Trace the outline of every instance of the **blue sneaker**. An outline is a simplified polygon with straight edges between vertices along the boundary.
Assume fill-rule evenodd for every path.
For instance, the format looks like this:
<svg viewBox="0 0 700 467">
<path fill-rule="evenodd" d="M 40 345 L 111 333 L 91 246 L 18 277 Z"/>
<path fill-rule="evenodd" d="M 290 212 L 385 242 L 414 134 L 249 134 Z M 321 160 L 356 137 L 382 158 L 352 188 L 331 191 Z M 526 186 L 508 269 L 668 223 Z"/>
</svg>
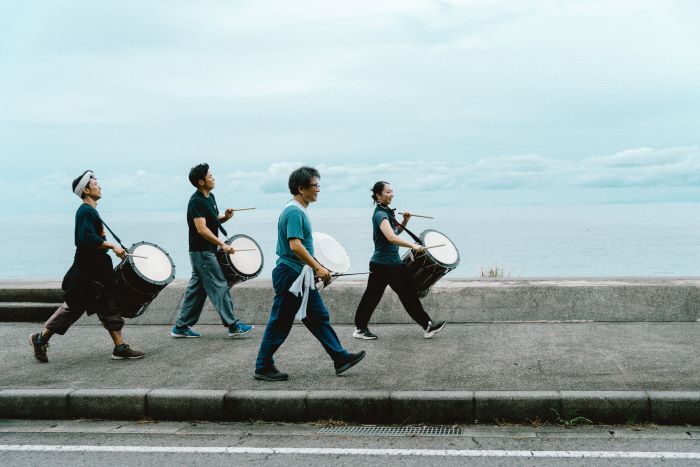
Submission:
<svg viewBox="0 0 700 467">
<path fill-rule="evenodd" d="M 197 338 L 202 335 L 194 331 L 189 327 L 182 329 L 175 326 L 171 330 L 171 336 L 175 338 Z"/>
<path fill-rule="evenodd" d="M 238 321 L 229 326 L 228 335 L 231 338 L 236 338 L 243 337 L 254 329 L 254 326 L 245 324 L 245 323 Z"/>
</svg>

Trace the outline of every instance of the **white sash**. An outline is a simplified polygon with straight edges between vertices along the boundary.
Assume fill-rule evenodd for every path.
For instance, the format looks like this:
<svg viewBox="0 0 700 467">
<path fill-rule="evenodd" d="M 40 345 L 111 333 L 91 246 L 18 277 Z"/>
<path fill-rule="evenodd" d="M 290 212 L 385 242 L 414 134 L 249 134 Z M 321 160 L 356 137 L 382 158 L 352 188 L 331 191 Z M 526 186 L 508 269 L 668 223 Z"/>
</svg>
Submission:
<svg viewBox="0 0 700 467">
<path fill-rule="evenodd" d="M 313 270 L 309 265 L 304 265 L 299 276 L 290 287 L 289 292 L 298 297 L 301 296 L 302 300 L 300 307 L 295 316 L 295 319 L 302 320 L 306 317 L 306 312 L 308 304 L 309 293 L 310 289 L 316 289 L 314 278 Z M 309 221 L 306 209 L 297 201 L 293 199 L 284 207 L 294 206 L 301 210 Z"/>
</svg>

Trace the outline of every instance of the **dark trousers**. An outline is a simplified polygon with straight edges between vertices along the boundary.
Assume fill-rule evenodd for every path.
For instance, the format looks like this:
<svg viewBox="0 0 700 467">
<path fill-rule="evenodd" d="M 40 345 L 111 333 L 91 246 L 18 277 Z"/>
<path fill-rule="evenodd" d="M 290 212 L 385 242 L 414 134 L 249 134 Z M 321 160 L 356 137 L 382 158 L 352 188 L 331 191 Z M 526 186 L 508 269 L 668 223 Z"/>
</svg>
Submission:
<svg viewBox="0 0 700 467">
<path fill-rule="evenodd" d="M 290 287 L 299 275 L 295 270 L 281 263 L 275 267 L 272 273 L 272 278 L 275 295 L 268 323 L 263 336 L 256 362 L 256 370 L 262 370 L 270 368 L 274 365 L 273 355 L 285 341 L 291 330 L 295 316 L 301 304 L 302 299 L 289 292 Z M 328 311 L 323 302 L 318 290 L 309 290 L 309 297 L 305 319 L 301 321 L 318 340 L 334 362 L 339 364 L 345 362 L 350 355 L 342 346 L 330 323 Z"/>
<path fill-rule="evenodd" d="M 419 299 L 417 291 L 413 285 L 411 278 L 405 265 L 386 265 L 370 262 L 370 272 L 367 287 L 358 306 L 355 316 L 355 326 L 359 329 L 367 328 L 371 317 L 382 297 L 387 285 L 396 293 L 408 314 L 424 329 L 428 326 L 430 318 L 424 309 Z"/>
<path fill-rule="evenodd" d="M 74 324 L 84 313 L 85 309 L 70 307 L 64 302 L 46 322 L 44 327 L 53 333 L 63 335 L 66 333 L 70 326 Z M 110 331 L 120 331 L 124 325 L 124 321 L 119 311 L 110 300 L 110 303 L 100 307 L 96 313 L 104 328 Z"/>
</svg>

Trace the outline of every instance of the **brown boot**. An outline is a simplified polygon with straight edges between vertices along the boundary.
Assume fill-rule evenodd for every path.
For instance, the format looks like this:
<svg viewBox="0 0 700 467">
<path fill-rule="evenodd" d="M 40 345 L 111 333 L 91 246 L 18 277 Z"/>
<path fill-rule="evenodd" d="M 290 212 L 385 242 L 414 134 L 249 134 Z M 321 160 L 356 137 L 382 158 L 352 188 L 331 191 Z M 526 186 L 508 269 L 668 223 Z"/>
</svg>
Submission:
<svg viewBox="0 0 700 467">
<path fill-rule="evenodd" d="M 29 335 L 30 344 L 33 349 L 35 358 L 40 362 L 44 363 L 48 363 L 47 351 L 49 347 L 48 342 L 40 343 L 39 340 L 40 333 L 34 333 Z"/>
<path fill-rule="evenodd" d="M 122 344 L 115 347 L 111 358 L 115 360 L 128 359 L 140 359 L 144 357 L 145 353 L 141 351 L 134 349 L 130 348 L 127 344 Z"/>
</svg>

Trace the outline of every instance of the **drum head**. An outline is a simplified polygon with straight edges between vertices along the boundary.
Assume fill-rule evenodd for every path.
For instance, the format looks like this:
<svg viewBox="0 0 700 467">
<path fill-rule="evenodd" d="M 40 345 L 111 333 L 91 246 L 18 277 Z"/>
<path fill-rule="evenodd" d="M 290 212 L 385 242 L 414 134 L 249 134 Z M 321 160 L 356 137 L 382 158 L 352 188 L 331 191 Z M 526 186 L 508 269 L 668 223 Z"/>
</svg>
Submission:
<svg viewBox="0 0 700 467">
<path fill-rule="evenodd" d="M 457 248 L 449 238 L 440 232 L 433 230 L 426 230 L 420 235 L 421 239 L 426 247 L 438 245 L 445 245 L 438 247 L 432 248 L 425 250 L 427 255 L 440 264 L 453 269 L 458 265 L 460 258 Z"/>
<path fill-rule="evenodd" d="M 329 235 L 324 233 L 314 232 L 313 234 L 314 256 L 320 264 L 333 273 L 343 273 L 348 271 L 350 267 L 350 262 L 349 257 L 345 250 L 339 242 Z"/>
<path fill-rule="evenodd" d="M 262 252 L 259 246 L 252 238 L 245 235 L 239 234 L 228 239 L 226 243 L 232 246 L 236 250 L 252 250 L 250 251 L 237 251 L 232 255 L 228 255 L 230 265 L 240 274 L 246 276 L 257 276 L 261 271 L 263 267 L 263 257 Z"/>
<path fill-rule="evenodd" d="M 174 278 L 175 272 L 175 267 L 170 257 L 166 252 L 156 245 L 148 242 L 143 242 L 132 245 L 128 253 L 135 255 L 128 257 L 130 263 L 136 273 L 144 279 L 155 284 L 169 283 Z"/>
</svg>

